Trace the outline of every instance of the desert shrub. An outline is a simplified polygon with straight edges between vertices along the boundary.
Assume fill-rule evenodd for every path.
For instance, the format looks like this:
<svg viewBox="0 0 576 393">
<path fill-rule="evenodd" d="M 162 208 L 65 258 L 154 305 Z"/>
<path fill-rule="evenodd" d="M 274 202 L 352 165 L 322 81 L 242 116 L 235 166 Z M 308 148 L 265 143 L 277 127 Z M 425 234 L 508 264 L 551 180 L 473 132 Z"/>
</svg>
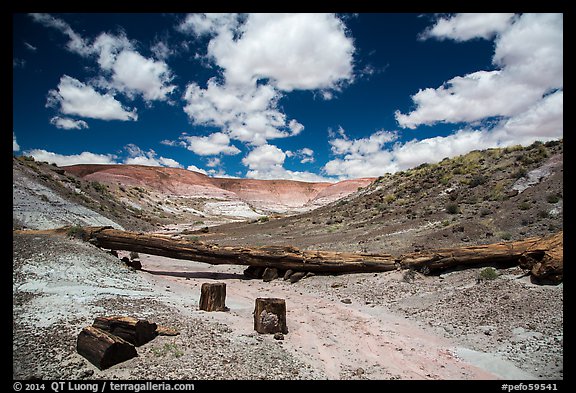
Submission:
<svg viewBox="0 0 576 393">
<path fill-rule="evenodd" d="M 396 200 L 396 196 L 393 194 L 388 194 L 383 198 L 384 202 L 389 204 L 395 201 Z"/>
<path fill-rule="evenodd" d="M 510 146 L 503 149 L 503 152 L 506 154 L 517 151 L 520 151 L 524 149 L 522 145 L 513 145 L 515 146 Z"/>
<path fill-rule="evenodd" d="M 500 234 L 500 238 L 507 241 L 511 239 L 512 235 L 508 232 L 501 232 Z"/>
<path fill-rule="evenodd" d="M 269 217 L 267 216 L 263 216 L 259 218 L 258 217 L 258 222 L 265 223 L 263 222 L 267 222 L 269 221 Z"/>
<path fill-rule="evenodd" d="M 522 210 L 526 210 L 530 209 L 531 205 L 529 202 L 525 201 L 522 201 L 518 206 L 519 209 Z"/>
<path fill-rule="evenodd" d="M 439 180 L 442 185 L 448 185 L 450 182 L 453 176 L 451 174 L 447 174 L 442 176 L 441 176 L 440 180 Z"/>
<path fill-rule="evenodd" d="M 479 274 L 479 278 L 483 280 L 492 280 L 496 279 L 499 275 L 496 269 L 492 267 L 487 267 L 483 269 L 482 269 Z"/>
<path fill-rule="evenodd" d="M 403 275 L 403 281 L 409 283 L 413 282 L 416 279 L 417 275 L 416 271 L 412 269 L 408 269 Z"/>
<path fill-rule="evenodd" d="M 81 225 L 72 225 L 67 231 L 67 236 L 75 238 L 83 238 L 85 232 Z"/>
<path fill-rule="evenodd" d="M 525 168 L 521 167 L 512 174 L 515 179 L 520 179 L 518 178 L 526 177 L 526 176 L 528 172 Z"/>
<path fill-rule="evenodd" d="M 488 179 L 486 176 L 479 174 L 473 176 L 469 183 L 469 187 L 472 188 L 486 183 Z"/>
<path fill-rule="evenodd" d="M 106 192 L 107 190 L 106 186 L 96 181 L 92 181 L 91 184 L 92 188 L 97 191 L 97 192 L 102 193 Z"/>
<path fill-rule="evenodd" d="M 449 214 L 455 214 L 459 213 L 459 208 L 458 204 L 454 203 L 448 203 L 446 206 L 446 212 Z"/>
</svg>

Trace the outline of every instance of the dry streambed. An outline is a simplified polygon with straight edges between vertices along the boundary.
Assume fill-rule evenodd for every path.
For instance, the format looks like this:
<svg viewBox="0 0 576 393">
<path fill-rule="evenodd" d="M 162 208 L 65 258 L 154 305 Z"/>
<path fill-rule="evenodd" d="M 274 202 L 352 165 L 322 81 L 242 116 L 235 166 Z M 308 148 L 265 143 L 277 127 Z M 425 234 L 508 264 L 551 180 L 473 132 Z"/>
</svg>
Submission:
<svg viewBox="0 0 576 393">
<path fill-rule="evenodd" d="M 441 276 L 414 276 L 409 279 L 400 272 L 311 277 L 293 284 L 280 279 L 269 282 L 244 279 L 241 266 L 214 266 L 140 254 L 143 271 L 132 271 L 116 258 L 86 243 L 60 237 L 14 234 L 13 306 L 13 374 L 14 378 L 38 378 L 209 379 L 425 379 L 562 378 L 562 287 L 537 287 L 515 278 L 513 270 L 490 283 L 477 283 L 472 269 Z M 138 349 L 138 357 L 101 372 L 75 352 L 75 339 L 80 330 L 97 316 L 115 314 L 135 316 L 178 329 L 180 334 L 174 337 L 159 337 Z M 255 297 L 278 297 L 286 299 L 288 332 L 282 341 L 254 332 L 252 315 Z M 228 312 L 206 312 L 198 310 L 200 287 L 203 282 L 226 282 Z"/>
</svg>

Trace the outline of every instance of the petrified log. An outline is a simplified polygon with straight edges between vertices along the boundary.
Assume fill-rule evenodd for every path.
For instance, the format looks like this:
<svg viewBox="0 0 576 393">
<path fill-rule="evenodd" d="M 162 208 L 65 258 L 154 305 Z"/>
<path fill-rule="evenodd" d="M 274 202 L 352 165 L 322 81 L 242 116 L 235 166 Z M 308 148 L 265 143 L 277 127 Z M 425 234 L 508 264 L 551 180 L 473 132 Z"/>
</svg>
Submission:
<svg viewBox="0 0 576 393">
<path fill-rule="evenodd" d="M 535 282 L 547 284 L 548 283 L 555 284 L 561 282 L 563 278 L 563 238 L 561 233 L 554 236 L 542 238 L 527 249 L 522 255 L 519 260 L 519 264 L 521 268 L 529 270 Z"/>
<path fill-rule="evenodd" d="M 108 332 L 93 326 L 86 326 L 78 335 L 76 348 L 78 353 L 84 357 L 94 365 L 101 370 L 108 368 L 114 365 L 130 359 L 137 356 L 136 349 L 132 344 L 121 338 Z"/>
<path fill-rule="evenodd" d="M 273 267 L 278 269 L 308 272 L 343 273 L 362 272 L 381 272 L 404 268 L 421 269 L 425 267 L 431 272 L 453 267 L 469 265 L 478 265 L 497 262 L 515 264 L 519 264 L 521 257 L 528 261 L 530 258 L 540 263 L 539 267 L 533 269 L 534 263 L 528 263 L 533 274 L 543 274 L 550 279 L 562 281 L 563 255 L 561 251 L 563 246 L 563 232 L 542 238 L 534 237 L 523 240 L 482 245 L 442 249 L 418 252 L 396 256 L 388 254 L 376 254 L 302 250 L 292 247 L 274 246 L 249 248 L 245 247 L 221 246 L 170 238 L 166 236 L 128 232 L 105 227 L 88 227 L 83 229 L 87 239 L 101 248 L 125 250 L 213 264 L 231 264 L 262 267 Z"/>
<path fill-rule="evenodd" d="M 199 304 L 199 309 L 206 311 L 227 311 L 228 309 L 225 304 L 226 292 L 226 283 L 203 283 L 201 287 L 201 292 Z"/>
<path fill-rule="evenodd" d="M 156 329 L 156 335 L 161 336 L 174 336 L 179 335 L 179 332 L 175 329 L 168 327 L 159 325 Z"/>
<path fill-rule="evenodd" d="M 272 334 L 280 332 L 287 335 L 288 331 L 286 320 L 286 305 L 284 299 L 274 298 L 256 298 L 255 302 L 254 317 L 254 329 L 259 333 Z"/>
<path fill-rule="evenodd" d="M 156 331 L 157 327 L 156 323 L 151 323 L 145 320 L 127 316 L 113 316 L 109 317 L 96 317 L 92 326 L 108 332 L 123 339 L 136 346 L 140 346 L 150 341 L 155 338 L 157 334 Z"/>
<path fill-rule="evenodd" d="M 276 279 L 279 275 L 278 273 L 278 269 L 268 267 L 267 269 L 266 267 L 263 273 L 262 278 L 264 282 L 268 282 Z"/>
<path fill-rule="evenodd" d="M 248 277 L 249 278 L 253 278 L 257 279 L 262 278 L 265 269 L 264 267 L 256 266 L 248 266 L 243 272 L 244 276 Z"/>
</svg>

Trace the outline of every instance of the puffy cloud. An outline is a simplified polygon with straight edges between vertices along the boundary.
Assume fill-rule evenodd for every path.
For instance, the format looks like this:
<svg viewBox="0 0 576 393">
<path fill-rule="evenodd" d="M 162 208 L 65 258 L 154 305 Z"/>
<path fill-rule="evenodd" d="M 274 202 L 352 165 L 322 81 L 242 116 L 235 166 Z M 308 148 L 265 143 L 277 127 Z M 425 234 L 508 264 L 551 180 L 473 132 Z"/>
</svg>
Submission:
<svg viewBox="0 0 576 393">
<path fill-rule="evenodd" d="M 63 129 L 78 129 L 89 128 L 88 124 L 82 120 L 77 120 L 69 118 L 64 118 L 57 116 L 50 119 L 50 123 L 58 128 Z"/>
<path fill-rule="evenodd" d="M 378 152 L 384 145 L 397 139 L 398 137 L 397 133 L 383 130 L 378 131 L 367 138 L 362 138 L 354 140 L 349 139 L 341 127 L 338 134 L 342 137 L 329 140 L 333 154 L 341 155 L 348 154 L 361 156 Z"/>
<path fill-rule="evenodd" d="M 166 42 L 161 40 L 157 40 L 150 48 L 150 49 L 157 59 L 161 60 L 165 60 L 176 53 L 176 51 L 170 48 Z"/>
<path fill-rule="evenodd" d="M 288 170 L 283 167 L 287 154 L 277 147 L 272 145 L 263 145 L 255 148 L 242 160 L 242 163 L 249 168 L 246 175 L 247 178 L 262 179 L 281 179 L 314 182 L 319 182 L 334 181 L 334 180 L 309 172 L 294 171 Z"/>
<path fill-rule="evenodd" d="M 129 144 L 124 147 L 130 156 L 124 160 L 124 164 L 136 165 L 155 166 L 161 166 L 179 168 L 184 167 L 176 161 L 170 158 L 161 157 L 157 157 L 157 153 L 151 149 L 148 152 L 144 151 L 135 144 Z"/>
<path fill-rule="evenodd" d="M 275 146 L 271 145 L 261 145 L 251 151 L 246 157 L 242 159 L 242 163 L 247 166 L 251 169 L 264 169 L 268 168 L 272 166 L 283 165 L 286 155 L 282 150 Z"/>
<path fill-rule="evenodd" d="M 203 169 L 196 167 L 198 166 L 193 165 L 189 165 L 186 169 L 190 171 L 192 171 L 204 174 L 204 175 L 208 175 L 207 171 Z"/>
<path fill-rule="evenodd" d="M 486 16 L 484 35 L 479 32 L 470 32 L 466 35 L 453 33 L 437 34 L 436 36 L 461 40 L 486 35 L 489 30 L 486 26 L 493 26 L 492 32 L 497 33 L 495 40 L 495 50 L 492 62 L 501 69 L 490 71 L 480 71 L 454 78 L 438 88 L 429 88 L 421 90 L 412 97 L 417 108 L 406 115 L 396 111 L 396 119 L 400 126 L 413 129 L 420 125 L 430 125 L 440 122 L 450 123 L 479 121 L 487 118 L 501 116 L 512 117 L 524 112 L 555 90 L 563 88 L 563 14 L 523 14 L 517 17 L 503 17 L 497 20 L 491 15 Z M 451 24 L 455 31 L 459 31 L 462 20 L 470 17 L 457 15 L 443 22 Z M 473 17 L 481 19 L 484 13 Z"/>
<path fill-rule="evenodd" d="M 138 116 L 135 108 L 131 110 L 127 109 L 109 93 L 101 94 L 92 87 L 85 84 L 67 75 L 61 77 L 57 90 L 50 90 L 48 94 L 46 107 L 59 107 L 59 111 L 64 114 L 104 120 L 137 120 Z"/>
<path fill-rule="evenodd" d="M 111 82 L 112 86 L 129 95 L 141 94 L 144 100 L 149 101 L 159 100 L 161 101 L 166 100 L 177 86 L 169 84 L 173 78 L 166 63 L 162 61 L 157 61 L 145 58 L 137 52 L 124 50 L 118 55 L 112 67 L 112 73 Z"/>
<path fill-rule="evenodd" d="M 353 55 L 355 50 L 352 39 L 346 35 L 344 24 L 334 14 L 191 14 L 179 26 L 179 30 L 199 36 L 210 36 L 206 58 L 221 68 L 223 79 L 211 78 L 204 89 L 195 83 L 189 83 L 183 96 L 187 103 L 184 109 L 194 124 L 220 127 L 221 131 L 227 133 L 231 138 L 257 146 L 266 144 L 271 139 L 289 137 L 301 133 L 305 126 L 294 119 L 288 119 L 278 108 L 278 103 L 284 92 L 295 90 L 320 90 L 325 97 L 340 89 L 343 83 L 353 82 Z"/>
<path fill-rule="evenodd" d="M 394 142 L 394 133 L 379 131 L 367 138 L 351 140 L 341 131 L 338 136 L 334 132 L 330 141 L 333 154 L 340 156 L 331 160 L 322 168 L 326 174 L 344 179 L 371 176 L 379 176 L 385 173 L 392 173 L 414 167 L 423 163 L 436 163 L 447 157 L 453 157 L 477 150 L 521 144 L 528 145 L 536 141 L 547 141 L 563 138 L 563 91 L 558 91 L 548 95 L 521 113 L 501 120 L 491 127 L 482 127 L 475 129 L 469 127 L 461 129 L 449 136 L 413 140 L 403 143 L 396 142 L 391 146 L 387 143 Z"/>
<path fill-rule="evenodd" d="M 523 112 L 515 116 L 502 120 L 489 131 L 493 134 L 493 138 L 498 145 L 511 145 L 518 144 L 527 145 L 532 143 L 537 140 L 544 141 L 563 138 L 563 91 L 558 91 L 548 95 Z"/>
<path fill-rule="evenodd" d="M 134 46 L 133 44 L 123 32 L 117 35 L 114 35 L 104 32 L 95 38 L 92 44 L 87 44 L 86 50 L 81 52 L 75 52 L 83 57 L 90 56 L 96 56 L 98 64 L 102 70 L 111 70 L 116 61 L 118 55 L 124 51 L 129 51 L 133 50 Z"/>
<path fill-rule="evenodd" d="M 20 147 L 18 143 L 17 142 L 16 137 L 14 131 L 13 134 L 13 152 L 21 150 L 20 149 Z"/>
<path fill-rule="evenodd" d="M 89 152 L 83 152 L 79 154 L 65 155 L 47 151 L 43 149 L 33 149 L 24 152 L 25 155 L 34 157 L 35 161 L 44 161 L 55 164 L 59 166 L 63 166 L 79 164 L 115 164 L 116 155 L 107 154 L 97 154 Z"/>
<path fill-rule="evenodd" d="M 135 44 L 122 32 L 116 35 L 110 34 L 105 32 L 100 34 L 91 42 L 85 39 L 77 33 L 64 21 L 47 14 L 31 14 L 32 18 L 43 25 L 57 29 L 70 38 L 67 46 L 68 50 L 83 57 L 95 57 L 98 64 L 103 74 L 97 82 L 103 88 L 119 91 L 131 97 L 139 94 L 147 102 L 168 100 L 168 96 L 177 88 L 170 83 L 173 77 L 167 64 L 162 60 L 147 59 L 135 50 Z"/>
<path fill-rule="evenodd" d="M 216 157 L 209 159 L 206 165 L 211 168 L 217 167 L 221 165 L 221 161 L 220 158 Z"/>
<path fill-rule="evenodd" d="M 240 20 L 238 20 L 239 15 L 232 13 L 195 13 L 193 14 L 188 14 L 184 20 L 178 25 L 177 29 L 184 33 L 190 33 L 199 37 L 206 35 L 213 35 L 224 29 L 236 29 Z"/>
<path fill-rule="evenodd" d="M 204 156 L 221 154 L 230 155 L 234 155 L 240 153 L 240 150 L 235 146 L 230 144 L 230 138 L 225 133 L 217 132 L 206 136 L 182 136 L 181 138 L 185 143 L 188 150 L 192 151 L 196 154 Z"/>
<path fill-rule="evenodd" d="M 435 25 L 425 31 L 420 37 L 422 39 L 432 38 L 443 39 L 452 39 L 458 41 L 464 41 L 477 38 L 491 39 L 494 35 L 503 31 L 509 26 L 510 21 L 514 16 L 514 14 L 506 13 L 462 13 L 446 18 L 440 18 Z"/>
<path fill-rule="evenodd" d="M 311 163 L 315 161 L 314 156 L 314 152 L 312 149 L 308 148 L 302 148 L 297 151 L 297 155 L 302 159 L 300 161 L 302 164 L 307 163 Z"/>
<path fill-rule="evenodd" d="M 299 89 L 308 90 L 337 88 L 339 83 L 353 79 L 353 59 L 354 47 L 352 39 L 347 36 L 344 24 L 333 14 L 310 13 L 302 14 L 271 14 L 260 13 L 247 15 L 245 23 L 236 28 L 236 24 L 231 23 L 225 28 L 221 27 L 209 44 L 208 53 L 223 70 L 227 84 L 253 85 L 258 80 L 268 79 L 277 88 L 284 91 Z"/>
<path fill-rule="evenodd" d="M 263 145 L 270 139 L 287 137 L 300 133 L 304 127 L 293 119 L 286 125 L 286 115 L 276 109 L 277 102 L 280 97 L 279 93 L 270 85 L 262 85 L 251 87 L 241 87 L 220 84 L 214 79 L 210 79 L 205 90 L 194 83 L 189 84 L 184 95 L 187 105 L 183 108 L 194 124 L 221 127 L 223 132 L 228 133 L 232 138 L 256 145 Z"/>
</svg>

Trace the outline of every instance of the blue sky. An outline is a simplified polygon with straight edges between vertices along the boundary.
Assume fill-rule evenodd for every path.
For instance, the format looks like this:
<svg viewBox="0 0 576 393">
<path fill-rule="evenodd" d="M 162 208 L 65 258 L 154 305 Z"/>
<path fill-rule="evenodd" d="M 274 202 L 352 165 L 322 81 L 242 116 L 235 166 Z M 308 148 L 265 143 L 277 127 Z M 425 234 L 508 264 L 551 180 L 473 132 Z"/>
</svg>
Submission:
<svg viewBox="0 0 576 393">
<path fill-rule="evenodd" d="M 475 150 L 563 138 L 563 14 L 331 14 L 309 13 L 303 14 L 13 14 L 13 152 L 62 165 L 81 163 L 108 163 L 154 165 L 186 168 L 219 177 L 326 181 L 382 175 Z"/>
</svg>

